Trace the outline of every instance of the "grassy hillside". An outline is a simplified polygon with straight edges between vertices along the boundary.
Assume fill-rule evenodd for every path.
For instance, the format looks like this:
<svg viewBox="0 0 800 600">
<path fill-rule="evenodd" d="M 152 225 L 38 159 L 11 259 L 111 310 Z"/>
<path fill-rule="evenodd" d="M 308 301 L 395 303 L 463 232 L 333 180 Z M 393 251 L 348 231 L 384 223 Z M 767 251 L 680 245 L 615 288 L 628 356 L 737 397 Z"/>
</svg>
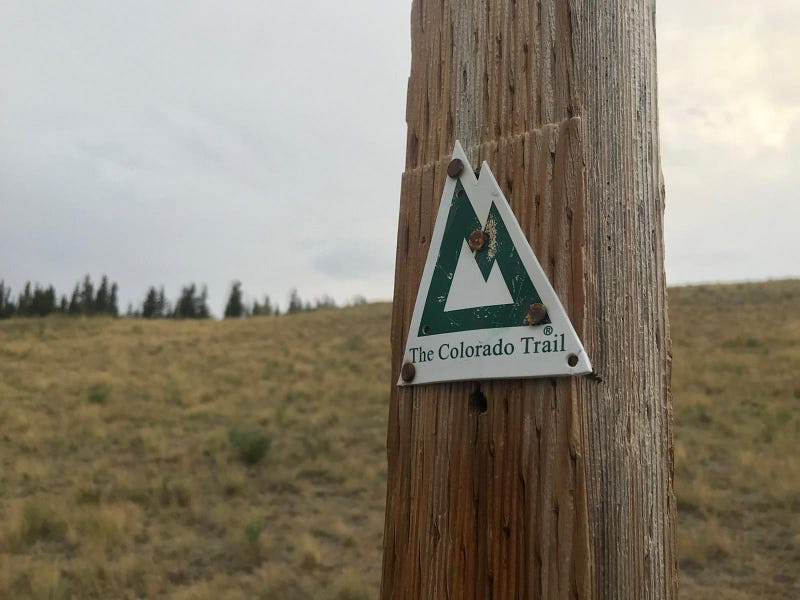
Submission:
<svg viewBox="0 0 800 600">
<path fill-rule="evenodd" d="M 174 598 L 326 598 L 357 599 L 371 597 L 379 579 L 385 482 L 385 426 L 388 379 L 388 304 L 233 322 L 160 322 L 54 319 L 9 321 L 0 324 L 0 515 L 0 598 L 139 598 L 174 594 Z M 262 460 L 252 466 L 245 463 L 231 437 L 247 450 L 248 435 L 257 449 L 259 435 L 267 435 L 271 445 Z"/>
<path fill-rule="evenodd" d="M 671 288 L 669 297 L 674 359 L 673 384 L 675 431 L 676 494 L 678 498 L 682 593 L 685 598 L 800 598 L 800 361 L 800 280 L 765 283 Z"/>
<path fill-rule="evenodd" d="M 385 480 L 385 418 L 389 385 L 388 304 L 232 322 L 160 322 L 54 319 L 0 321 L 0 598 L 302 598 L 350 600 L 375 597 L 379 580 Z M 765 284 L 679 288 L 670 292 L 674 347 L 674 395 L 676 426 L 676 486 L 679 498 L 682 587 L 685 598 L 794 598 L 800 593 L 800 473 L 796 441 L 800 436 L 800 280 Z"/>
</svg>

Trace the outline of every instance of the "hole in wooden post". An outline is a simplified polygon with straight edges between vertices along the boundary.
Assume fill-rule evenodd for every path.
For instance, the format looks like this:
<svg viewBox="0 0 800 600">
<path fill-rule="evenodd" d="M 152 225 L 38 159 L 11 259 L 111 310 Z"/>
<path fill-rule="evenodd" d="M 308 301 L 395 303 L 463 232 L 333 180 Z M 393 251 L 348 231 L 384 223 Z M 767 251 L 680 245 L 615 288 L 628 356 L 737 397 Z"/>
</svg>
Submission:
<svg viewBox="0 0 800 600">
<path fill-rule="evenodd" d="M 487 412 L 487 401 L 486 397 L 478 387 L 469 397 L 469 411 L 473 414 L 483 414 Z"/>
</svg>

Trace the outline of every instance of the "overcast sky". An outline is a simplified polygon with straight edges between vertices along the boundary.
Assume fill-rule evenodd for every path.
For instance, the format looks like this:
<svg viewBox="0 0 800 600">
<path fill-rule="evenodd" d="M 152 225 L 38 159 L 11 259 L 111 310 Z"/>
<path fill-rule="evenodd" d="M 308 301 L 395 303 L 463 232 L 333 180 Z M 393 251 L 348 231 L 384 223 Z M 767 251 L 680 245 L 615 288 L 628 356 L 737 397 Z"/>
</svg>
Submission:
<svg viewBox="0 0 800 600">
<path fill-rule="evenodd" d="M 410 60 L 409 1 L 367 0 L 302 2 L 186 1 L 118 2 L 0 0 L 0 275 L 18 291 L 26 279 L 52 284 L 66 293 L 83 274 L 108 274 L 121 285 L 121 300 L 139 302 L 150 284 L 165 285 L 170 298 L 188 281 L 208 283 L 213 311 L 219 315 L 231 280 L 240 278 L 249 297 L 268 294 L 285 306 L 288 290 L 295 285 L 305 299 L 329 294 L 342 301 L 360 293 L 372 299 L 391 299 L 399 190 L 405 147 L 405 92 Z M 667 273 L 670 283 L 800 276 L 799 194 L 800 172 L 800 4 L 795 0 L 761 0 L 757 3 L 661 0 L 658 12 L 659 72 L 662 158 L 667 186 Z"/>
</svg>

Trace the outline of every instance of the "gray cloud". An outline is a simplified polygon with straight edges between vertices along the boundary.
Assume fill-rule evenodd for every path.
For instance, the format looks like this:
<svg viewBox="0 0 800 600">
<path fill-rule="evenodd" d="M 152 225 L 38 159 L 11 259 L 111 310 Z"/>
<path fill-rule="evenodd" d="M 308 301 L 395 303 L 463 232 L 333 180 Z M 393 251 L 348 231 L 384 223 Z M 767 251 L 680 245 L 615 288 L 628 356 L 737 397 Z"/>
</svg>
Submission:
<svg viewBox="0 0 800 600">
<path fill-rule="evenodd" d="M 334 246 L 314 257 L 313 265 L 318 272 L 333 277 L 356 279 L 383 274 L 393 267 L 394 256 L 387 252 L 384 247 L 373 248 L 344 242 L 339 245 Z"/>
<path fill-rule="evenodd" d="M 66 292 L 83 273 L 107 273 L 120 281 L 123 301 L 140 300 L 148 284 L 165 284 L 171 296 L 188 280 L 208 283 L 215 311 L 219 312 L 231 279 L 241 279 L 250 296 L 267 293 L 282 300 L 293 285 L 308 297 L 331 294 L 340 300 L 358 294 L 387 299 L 391 296 L 400 176 L 405 148 L 404 103 L 410 56 L 408 1 L 287 3 L 186 1 L 163 3 L 107 3 L 86 1 L 66 5 L 59 2 L 5 3 L 0 30 L 0 275 L 18 289 L 27 277 L 53 283 Z M 800 89 L 793 58 L 799 52 L 797 2 L 776 0 L 746 6 L 679 0 L 658 4 L 662 154 L 668 192 L 667 226 L 668 278 L 673 282 L 798 274 L 799 243 L 792 226 L 799 221 L 795 165 L 800 164 Z"/>
<path fill-rule="evenodd" d="M 676 1 L 659 3 L 658 21 L 662 159 L 667 188 L 666 236 L 668 280 L 678 282 L 794 276 L 799 274 L 800 239 L 793 230 L 800 219 L 800 205 L 797 200 L 798 176 L 795 165 L 800 164 L 800 76 L 792 64 L 800 49 L 800 39 L 795 35 L 800 25 L 800 6 L 792 0 L 775 0 L 754 4 Z"/>
<path fill-rule="evenodd" d="M 5 8 L 0 30 L 0 105 L 5 119 L 0 134 L 0 275 L 18 288 L 28 277 L 52 282 L 65 291 L 85 272 L 106 272 L 120 281 L 123 301 L 141 299 L 148 284 L 165 284 L 171 295 L 189 279 L 208 283 L 217 312 L 231 279 L 240 278 L 251 295 L 267 293 L 282 299 L 292 286 L 301 285 L 310 296 L 329 293 L 341 299 L 360 292 L 374 298 L 390 298 L 393 264 L 383 264 L 384 275 L 363 281 L 343 271 L 319 271 L 304 239 L 324 237 L 328 227 L 345 227 L 353 213 L 369 226 L 347 232 L 354 243 L 374 248 L 376 239 L 393 240 L 403 156 L 405 82 L 409 60 L 407 3 L 316 3 L 313 7 L 269 5 L 259 2 L 195 2 L 120 4 L 85 2 L 67 7 L 59 3 L 16 4 Z M 379 186 L 387 190 L 381 203 L 367 192 Z"/>
</svg>

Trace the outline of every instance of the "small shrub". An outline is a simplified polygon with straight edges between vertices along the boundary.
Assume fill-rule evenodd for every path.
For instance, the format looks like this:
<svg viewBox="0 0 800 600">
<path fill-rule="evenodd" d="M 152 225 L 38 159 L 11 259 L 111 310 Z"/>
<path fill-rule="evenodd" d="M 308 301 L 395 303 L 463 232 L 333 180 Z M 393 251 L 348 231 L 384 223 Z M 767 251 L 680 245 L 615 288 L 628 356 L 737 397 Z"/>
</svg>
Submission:
<svg viewBox="0 0 800 600">
<path fill-rule="evenodd" d="M 106 404 L 111 389 L 105 384 L 101 383 L 97 383 L 90 387 L 87 393 L 87 399 L 90 404 Z"/>
<path fill-rule="evenodd" d="M 101 501 L 101 492 L 99 488 L 91 484 L 90 486 L 80 487 L 76 494 L 76 501 L 78 504 L 93 505 L 99 505 Z"/>
<path fill-rule="evenodd" d="M 271 439 L 266 432 L 258 430 L 246 430 L 234 429 L 229 432 L 229 440 L 236 449 L 238 453 L 240 460 L 247 465 L 254 465 L 261 461 L 268 451 L 271 444 Z"/>
<path fill-rule="evenodd" d="M 174 482 L 170 476 L 166 476 L 162 478 L 162 482 L 159 494 L 159 498 L 161 505 L 166 507 L 174 504 L 182 508 L 188 507 L 191 502 L 191 493 L 189 488 L 185 484 L 178 482 Z"/>
<path fill-rule="evenodd" d="M 260 517 L 254 519 L 247 523 L 244 530 L 246 539 L 249 544 L 253 545 L 257 544 L 262 533 L 265 527 L 264 520 Z"/>
<path fill-rule="evenodd" d="M 63 541 L 66 537 L 68 527 L 66 522 L 42 504 L 36 503 L 27 503 L 23 509 L 22 520 L 20 527 L 20 540 L 26 545 L 31 545 L 39 541 L 47 541 L 56 542 Z"/>
</svg>

